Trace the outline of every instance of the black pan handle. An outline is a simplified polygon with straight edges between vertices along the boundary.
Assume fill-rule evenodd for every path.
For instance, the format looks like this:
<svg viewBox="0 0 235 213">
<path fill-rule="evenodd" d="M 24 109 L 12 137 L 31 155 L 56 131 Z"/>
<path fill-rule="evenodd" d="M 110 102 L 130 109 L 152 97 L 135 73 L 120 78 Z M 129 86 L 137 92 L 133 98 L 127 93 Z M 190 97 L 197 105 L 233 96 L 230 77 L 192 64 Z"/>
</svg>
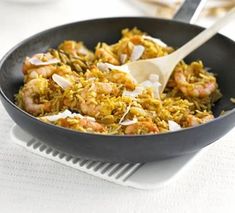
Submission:
<svg viewBox="0 0 235 213">
<path fill-rule="evenodd" d="M 184 22 L 189 23 L 194 23 L 200 14 L 207 0 L 185 0 L 183 4 L 179 10 L 178 10 L 173 19 L 175 20 Z"/>
</svg>

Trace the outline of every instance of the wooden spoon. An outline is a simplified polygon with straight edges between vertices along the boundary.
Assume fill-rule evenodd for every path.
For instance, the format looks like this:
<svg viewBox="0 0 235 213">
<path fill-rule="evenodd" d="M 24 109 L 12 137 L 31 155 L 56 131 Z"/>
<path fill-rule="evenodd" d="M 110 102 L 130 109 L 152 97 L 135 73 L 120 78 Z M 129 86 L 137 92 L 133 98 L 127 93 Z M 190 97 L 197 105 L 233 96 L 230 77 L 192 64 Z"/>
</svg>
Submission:
<svg viewBox="0 0 235 213">
<path fill-rule="evenodd" d="M 158 90 L 159 94 L 163 92 L 166 85 L 176 65 L 193 51 L 199 47 L 207 41 L 212 37 L 222 28 L 230 21 L 235 20 L 235 7 L 229 13 L 217 21 L 217 22 L 207 29 L 206 29 L 199 34 L 180 48 L 172 53 L 166 56 L 150 59 L 136 61 L 125 64 L 121 66 L 116 66 L 106 63 L 110 69 L 114 69 L 127 72 L 132 75 L 137 82 L 140 83 L 144 81 L 149 80 L 149 76 L 152 74 L 157 74 L 159 77 L 159 82 L 161 85 Z"/>
</svg>

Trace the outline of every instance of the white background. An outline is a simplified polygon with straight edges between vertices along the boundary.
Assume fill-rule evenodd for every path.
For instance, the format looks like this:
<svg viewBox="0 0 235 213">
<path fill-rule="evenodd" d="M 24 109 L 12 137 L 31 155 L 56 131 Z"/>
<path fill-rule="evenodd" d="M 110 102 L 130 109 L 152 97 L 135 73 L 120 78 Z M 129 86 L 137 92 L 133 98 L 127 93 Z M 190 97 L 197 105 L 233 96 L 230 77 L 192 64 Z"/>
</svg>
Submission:
<svg viewBox="0 0 235 213">
<path fill-rule="evenodd" d="M 235 130 L 233 130 L 223 138 L 209 147 L 191 166 L 185 173 L 169 185 L 158 190 L 144 191 L 118 186 L 66 167 L 34 155 L 13 144 L 9 136 L 9 131 L 13 123 L 0 103 L 0 212 L 15 212 L 19 213 L 44 212 L 80 212 L 107 212 L 112 213 L 121 212 L 125 213 L 134 212 L 138 213 L 157 212 L 188 212 L 192 213 L 201 212 L 222 212 L 231 213 L 235 212 Z M 0 57 L 18 42 L 40 31 L 60 24 L 98 17 L 146 15 L 126 1 L 118 0 L 73 0 L 47 1 L 41 4 L 34 4 L 12 3 L 0 0 Z M 221 31 L 235 40 L 234 22 Z M 206 26 L 214 20 L 201 19 L 198 24 Z"/>
</svg>

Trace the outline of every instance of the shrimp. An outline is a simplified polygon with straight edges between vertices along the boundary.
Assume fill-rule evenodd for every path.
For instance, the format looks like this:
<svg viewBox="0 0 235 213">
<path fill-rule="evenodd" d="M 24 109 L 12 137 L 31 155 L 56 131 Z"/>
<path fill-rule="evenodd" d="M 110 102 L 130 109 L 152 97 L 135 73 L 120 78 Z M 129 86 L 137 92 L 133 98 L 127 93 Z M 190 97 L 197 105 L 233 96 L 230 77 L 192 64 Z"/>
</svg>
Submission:
<svg viewBox="0 0 235 213">
<path fill-rule="evenodd" d="M 111 83 L 100 82 L 96 82 L 93 88 L 95 92 L 96 91 L 99 94 L 112 94 L 117 95 L 118 91 L 119 92 L 118 88 L 115 87 L 115 84 Z"/>
<path fill-rule="evenodd" d="M 125 73 L 121 71 L 115 70 L 113 70 L 109 72 L 108 71 L 105 77 L 110 81 L 114 83 L 121 84 L 125 86 L 128 90 L 134 90 L 136 86 L 136 84 L 135 80 L 131 78 L 131 76 L 127 73 Z"/>
<path fill-rule="evenodd" d="M 92 83 L 85 88 L 84 88 L 81 94 L 81 96 L 85 99 L 87 99 L 91 94 L 91 92 L 96 93 L 95 97 L 98 94 L 106 94 L 104 95 L 113 94 L 117 94 L 119 91 L 115 84 L 114 84 L 111 82 L 90 82 Z"/>
<path fill-rule="evenodd" d="M 59 45 L 59 49 L 70 55 L 74 57 L 77 57 L 79 55 L 84 55 L 82 56 L 89 55 L 93 55 L 93 53 L 85 47 L 83 43 L 82 42 L 78 42 L 70 40 L 66 41 L 65 41 Z"/>
<path fill-rule="evenodd" d="M 134 36 L 130 38 L 130 40 L 134 45 L 143 44 L 143 40 L 142 36 L 138 35 L 132 35 Z"/>
<path fill-rule="evenodd" d="M 49 53 L 43 54 L 45 53 L 34 54 L 31 58 L 27 56 L 23 64 L 23 70 L 22 70 L 24 74 L 28 74 L 30 72 L 29 70 L 33 71 L 32 70 L 32 69 L 37 68 L 43 66 L 51 65 L 60 62 L 60 60 L 56 58 L 52 58 L 54 57 Z"/>
<path fill-rule="evenodd" d="M 205 115 L 205 116 L 201 118 L 197 117 L 194 115 L 189 115 L 186 120 L 186 125 L 191 127 L 196 126 L 200 124 L 202 124 L 214 119 L 214 116 L 210 114 L 209 115 Z"/>
<path fill-rule="evenodd" d="M 88 101 L 84 101 L 80 104 L 80 108 L 83 114 L 84 113 L 86 115 L 93 116 L 91 117 L 95 117 L 99 116 L 100 112 L 102 107 L 99 105 L 95 103 Z"/>
<path fill-rule="evenodd" d="M 106 62 L 110 63 L 114 65 L 120 65 L 119 60 L 118 60 L 116 55 L 113 53 L 111 49 L 107 44 L 103 43 L 96 48 L 95 56 L 99 59 L 100 59 L 104 62 Z"/>
<path fill-rule="evenodd" d="M 96 121 L 92 121 L 86 118 L 84 118 L 80 120 L 80 124 L 83 128 L 88 129 L 90 129 L 95 132 L 103 132 L 105 131 L 105 127 L 101 124 L 100 124 L 97 122 Z"/>
<path fill-rule="evenodd" d="M 122 37 L 131 37 L 135 35 L 143 35 L 143 32 L 136 27 L 132 28 L 133 29 L 126 28 L 121 31 L 122 35 Z"/>
<path fill-rule="evenodd" d="M 23 65 L 23 69 L 22 70 L 24 74 L 25 74 L 29 73 L 27 71 L 35 67 L 35 65 L 34 65 L 29 61 L 33 58 L 34 58 L 39 59 L 42 57 L 42 54 L 36 54 L 32 56 L 32 58 L 29 57 L 26 57 L 24 62 Z"/>
<path fill-rule="evenodd" d="M 84 88 L 81 94 L 82 99 L 83 99 L 80 105 L 80 108 L 82 112 L 83 113 L 90 116 L 95 117 L 97 117 L 101 115 L 109 115 L 113 109 L 113 106 L 112 106 L 107 103 L 108 104 L 100 104 L 96 101 L 98 100 L 99 102 L 99 98 L 96 97 L 110 94 L 116 94 L 119 92 L 118 88 L 116 88 L 114 84 L 110 83 L 98 82 L 94 82 L 88 87 Z M 104 99 L 102 99 L 102 101 L 106 101 L 108 102 L 108 100 Z"/>
<path fill-rule="evenodd" d="M 59 49 L 63 50 L 65 53 L 70 54 L 74 56 L 78 55 L 77 54 L 77 50 L 76 46 L 78 46 L 75 44 L 78 44 L 74 41 L 64 41 L 64 42 L 60 44 Z"/>
<path fill-rule="evenodd" d="M 27 82 L 40 76 L 44 78 L 48 78 L 53 74 L 56 69 L 56 66 L 53 64 L 60 62 L 59 59 L 53 58 L 53 57 L 50 53 L 46 53 L 46 54 L 41 53 L 33 56 L 31 58 L 27 57 L 26 58 L 23 65 L 23 73 L 25 77 L 25 82 Z"/>
<path fill-rule="evenodd" d="M 143 121 L 141 122 L 140 122 L 130 125 L 125 129 L 125 133 L 128 134 L 132 134 L 149 133 L 158 133 L 159 131 L 159 130 L 156 124 L 151 121 Z"/>
<path fill-rule="evenodd" d="M 129 58 L 127 59 L 129 59 L 131 55 L 135 45 L 129 40 L 131 39 L 123 38 L 125 39 L 121 40 L 122 41 L 114 45 L 113 46 L 113 51 L 119 55 L 119 58 L 122 54 L 127 55 L 125 56 Z"/>
<path fill-rule="evenodd" d="M 72 83 L 77 82 L 79 82 L 79 74 L 74 71 L 72 71 L 70 67 L 66 65 L 62 65 L 62 66 L 57 67 L 54 72 L 56 74 L 57 74 L 66 79 Z"/>
<path fill-rule="evenodd" d="M 27 71 L 28 73 L 29 74 L 25 75 L 25 82 L 27 82 L 33 79 L 35 79 L 41 77 L 46 79 L 50 79 L 52 78 L 54 82 L 53 74 L 56 74 L 63 78 L 70 84 L 74 83 L 79 81 L 79 75 L 75 72 L 71 70 L 69 66 L 64 65 L 56 67 L 51 65 L 47 65 L 47 66 L 36 67 Z M 57 84 L 59 83 L 57 82 L 56 82 Z"/>
<path fill-rule="evenodd" d="M 199 71 L 194 69 L 196 68 L 184 70 L 180 68 L 177 68 L 174 73 L 174 79 L 177 85 L 177 86 L 185 96 L 188 96 L 202 98 L 207 97 L 216 90 L 217 86 L 216 80 L 214 76 L 211 75 L 204 70 L 200 70 L 203 74 L 201 76 L 199 72 L 199 77 L 196 79 L 195 75 L 197 74 L 195 73 Z M 192 80 L 195 82 L 190 82 L 189 79 L 190 75 L 194 75 L 193 77 L 195 80 Z"/>
<path fill-rule="evenodd" d="M 48 78 L 51 77 L 54 72 L 55 72 L 56 69 L 57 68 L 51 65 L 48 65 L 46 66 L 37 67 L 27 70 L 27 75 L 25 75 L 25 77 L 26 81 L 30 81 L 30 80 L 38 78 L 40 76 L 44 78 Z"/>
<path fill-rule="evenodd" d="M 101 101 L 97 101 L 93 99 L 89 100 L 85 100 L 80 103 L 79 110 L 81 110 L 82 113 L 86 115 L 91 116 L 95 118 L 101 119 L 101 120 L 107 116 L 111 115 L 113 110 L 115 109 L 115 105 L 114 104 L 110 104 L 110 101 L 107 99 Z"/>
<path fill-rule="evenodd" d="M 50 109 L 50 104 L 49 102 L 41 103 L 37 103 L 35 99 L 38 96 L 43 94 L 47 91 L 48 87 L 48 80 L 47 80 L 43 78 L 36 78 L 38 79 L 33 79 L 26 83 L 22 89 L 21 92 L 21 94 L 23 105 L 26 111 L 36 116 L 37 115 L 41 114 L 41 113 L 46 111 L 47 113 Z"/>
<path fill-rule="evenodd" d="M 56 125 L 77 130 L 84 131 L 84 130 L 90 132 L 104 132 L 106 129 L 107 128 L 103 125 L 97 122 L 90 119 L 83 117 L 85 118 L 73 117 L 75 118 L 70 118 L 66 117 L 68 118 L 60 118 L 60 119 L 56 121 Z M 46 122 L 48 122 L 47 120 Z"/>
</svg>

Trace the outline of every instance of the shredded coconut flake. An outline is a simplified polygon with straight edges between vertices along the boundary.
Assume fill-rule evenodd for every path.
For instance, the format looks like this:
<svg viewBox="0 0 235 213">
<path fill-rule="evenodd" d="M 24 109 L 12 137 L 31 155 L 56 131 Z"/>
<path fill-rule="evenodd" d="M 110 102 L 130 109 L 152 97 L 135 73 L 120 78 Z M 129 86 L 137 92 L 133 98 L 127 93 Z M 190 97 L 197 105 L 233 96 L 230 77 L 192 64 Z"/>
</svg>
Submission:
<svg viewBox="0 0 235 213">
<path fill-rule="evenodd" d="M 88 116 L 84 116 L 82 117 L 91 121 L 94 121 L 95 123 L 96 119 L 95 118 Z"/>
<path fill-rule="evenodd" d="M 71 111 L 67 110 L 63 111 L 65 112 L 61 112 L 55 115 L 44 116 L 43 118 L 45 118 L 50 121 L 56 121 L 62 118 L 68 118 L 66 117 L 74 118 L 76 116 L 80 117 L 78 118 L 83 118 L 83 116 L 77 113 L 71 113 Z"/>
<path fill-rule="evenodd" d="M 48 61 L 44 62 L 37 58 L 30 58 L 29 61 L 32 65 L 38 66 L 45 65 L 55 64 L 60 62 L 60 60 L 56 58 L 49 59 Z"/>
<path fill-rule="evenodd" d="M 235 98 L 230 98 L 230 101 L 235 104 Z"/>
<path fill-rule="evenodd" d="M 157 81 L 155 80 L 158 80 L 158 75 L 153 74 L 150 78 L 152 79 L 150 80 L 148 80 L 144 81 L 132 91 L 125 90 L 122 95 L 128 97 L 133 98 L 133 99 L 137 97 L 138 95 L 142 94 L 143 91 L 148 88 L 153 88 L 154 96 L 155 98 L 159 98 L 159 87 L 162 85 Z"/>
<path fill-rule="evenodd" d="M 120 61 L 123 65 L 125 63 L 127 58 L 127 54 L 120 54 Z"/>
<path fill-rule="evenodd" d="M 51 115 L 42 117 L 42 118 L 46 118 L 48 120 L 54 122 L 52 121 L 56 121 L 62 118 L 69 118 L 80 117 L 78 118 L 83 119 L 85 118 L 92 121 L 96 121 L 95 118 L 88 116 L 84 116 L 78 113 L 73 113 L 69 110 L 65 110 L 64 112 L 61 112 L 55 115 Z"/>
<path fill-rule="evenodd" d="M 71 86 L 72 84 L 70 81 L 57 74 L 53 74 L 52 77 L 53 81 L 55 81 L 61 88 L 65 89 Z"/>
<path fill-rule="evenodd" d="M 180 125 L 177 123 L 171 120 L 169 120 L 168 123 L 169 127 L 169 131 L 176 131 L 182 129 Z"/>
<path fill-rule="evenodd" d="M 138 122 L 137 118 L 132 119 L 134 120 L 128 120 L 130 119 L 125 120 L 118 124 L 124 125 L 122 126 L 126 126 L 134 124 Z"/>
<path fill-rule="evenodd" d="M 79 48 L 78 53 L 83 55 L 87 55 L 89 53 L 87 49 L 86 48 L 82 46 L 82 47 Z"/>
<path fill-rule="evenodd" d="M 98 64 L 97 62 L 97 65 L 98 69 L 102 71 L 103 72 L 108 72 L 109 70 L 109 68 L 106 63 L 99 62 Z"/>
<path fill-rule="evenodd" d="M 119 122 L 119 124 L 121 124 L 125 117 L 129 112 L 131 107 L 131 103 L 127 108 L 126 111 L 121 118 Z"/>
<path fill-rule="evenodd" d="M 149 40 L 150 40 L 159 45 L 159 46 L 166 47 L 167 47 L 167 44 L 160 40 L 160 39 L 149 36 L 143 35 L 143 38 Z"/>
<path fill-rule="evenodd" d="M 135 61 L 139 59 L 141 59 L 139 58 L 143 55 L 145 48 L 145 47 L 141 45 L 135 45 L 134 47 L 131 55 L 130 58 L 131 61 Z"/>
</svg>

